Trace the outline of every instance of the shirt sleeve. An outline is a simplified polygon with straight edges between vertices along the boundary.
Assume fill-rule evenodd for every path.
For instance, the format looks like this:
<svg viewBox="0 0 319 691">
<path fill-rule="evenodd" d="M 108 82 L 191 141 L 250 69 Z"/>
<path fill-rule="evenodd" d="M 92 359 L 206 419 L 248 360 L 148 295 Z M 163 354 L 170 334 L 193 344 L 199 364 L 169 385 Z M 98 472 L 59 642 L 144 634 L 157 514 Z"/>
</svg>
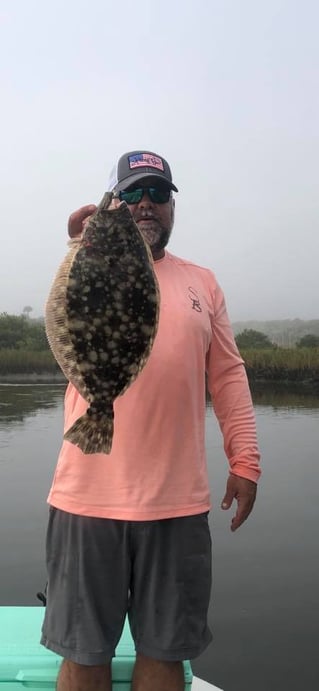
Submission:
<svg viewBox="0 0 319 691">
<path fill-rule="evenodd" d="M 255 416 L 248 382 L 244 364 L 235 342 L 227 311 L 223 292 L 216 282 L 212 295 L 213 301 L 213 307 L 211 315 L 212 338 L 206 361 L 207 381 L 212 403 L 224 439 L 224 449 L 230 465 L 230 471 L 234 474 L 256 482 L 261 474 L 259 463 L 260 457 L 258 447 Z"/>
</svg>

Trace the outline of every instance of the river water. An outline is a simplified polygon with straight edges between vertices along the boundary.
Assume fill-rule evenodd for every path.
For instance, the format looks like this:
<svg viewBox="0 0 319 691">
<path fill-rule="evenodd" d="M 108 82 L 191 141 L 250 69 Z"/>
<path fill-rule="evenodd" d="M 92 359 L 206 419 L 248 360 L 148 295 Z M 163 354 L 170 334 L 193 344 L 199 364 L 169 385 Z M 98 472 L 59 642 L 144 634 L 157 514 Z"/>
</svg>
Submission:
<svg viewBox="0 0 319 691">
<path fill-rule="evenodd" d="M 214 582 L 209 617 L 214 636 L 213 644 L 193 665 L 194 673 L 227 691 L 319 691 L 318 647 L 319 643 L 319 535 L 319 469 L 318 454 L 319 430 L 319 397 L 298 391 L 262 390 L 254 393 L 258 431 L 262 456 L 263 474 L 254 511 L 247 522 L 233 535 L 229 529 L 232 513 L 219 510 L 228 473 L 220 433 L 211 409 L 207 408 L 207 451 L 214 507 L 210 515 L 214 555 Z M 0 605 L 37 605 L 36 592 L 45 585 L 44 547 L 47 515 L 46 499 L 61 441 L 64 385 L 0 385 Z"/>
</svg>

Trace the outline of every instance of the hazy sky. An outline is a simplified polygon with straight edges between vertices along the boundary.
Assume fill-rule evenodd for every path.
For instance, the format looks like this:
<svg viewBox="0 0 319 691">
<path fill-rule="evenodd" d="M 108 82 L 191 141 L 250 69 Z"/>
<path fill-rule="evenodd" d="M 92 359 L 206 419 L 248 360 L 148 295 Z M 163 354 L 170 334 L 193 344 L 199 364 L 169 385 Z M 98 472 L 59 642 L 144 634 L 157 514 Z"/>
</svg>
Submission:
<svg viewBox="0 0 319 691">
<path fill-rule="evenodd" d="M 0 312 L 20 314 L 26 305 L 33 306 L 33 317 L 42 314 L 49 287 L 67 248 L 66 222 L 70 213 L 84 204 L 101 200 L 115 158 L 129 149 L 148 148 L 168 158 L 179 192 L 176 196 L 176 221 L 169 250 L 214 270 L 225 293 L 231 319 L 318 318 L 319 206 L 319 1 L 313 0 L 124 0 L 118 2 L 103 0 L 0 0 L 1 124 L 1 241 Z"/>
</svg>

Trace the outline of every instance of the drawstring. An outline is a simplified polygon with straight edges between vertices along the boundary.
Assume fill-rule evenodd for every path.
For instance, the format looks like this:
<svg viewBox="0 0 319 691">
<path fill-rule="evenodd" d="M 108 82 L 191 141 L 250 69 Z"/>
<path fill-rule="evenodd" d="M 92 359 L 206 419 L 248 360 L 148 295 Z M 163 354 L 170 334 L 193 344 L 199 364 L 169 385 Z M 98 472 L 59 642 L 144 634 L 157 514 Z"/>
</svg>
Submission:
<svg viewBox="0 0 319 691">
<path fill-rule="evenodd" d="M 46 606 L 47 602 L 47 588 L 48 584 L 46 583 L 44 590 L 44 592 L 38 592 L 36 593 L 36 597 L 42 602 L 43 606 Z"/>
</svg>

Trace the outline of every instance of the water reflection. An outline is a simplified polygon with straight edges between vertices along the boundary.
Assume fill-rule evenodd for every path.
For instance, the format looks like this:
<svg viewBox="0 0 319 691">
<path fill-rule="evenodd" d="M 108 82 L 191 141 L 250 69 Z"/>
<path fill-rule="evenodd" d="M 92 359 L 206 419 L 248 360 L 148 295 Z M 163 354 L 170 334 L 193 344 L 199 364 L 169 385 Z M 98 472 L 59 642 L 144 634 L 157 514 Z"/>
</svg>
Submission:
<svg viewBox="0 0 319 691">
<path fill-rule="evenodd" d="M 228 471 L 219 428 L 212 411 L 208 410 L 206 442 L 208 466 L 214 508 L 209 517 L 213 538 L 214 569 L 213 590 L 209 618 L 214 634 L 214 644 L 197 660 L 193 662 L 194 673 L 228 691 L 294 691 L 319 689 L 319 672 L 317 658 L 319 596 L 317 583 L 319 570 L 318 539 L 319 508 L 317 459 L 319 400 L 315 393 L 301 388 L 258 385 L 253 392 L 262 458 L 263 474 L 253 515 L 234 536 L 229 529 L 232 512 L 222 512 L 219 507 L 224 494 Z M 4 386 L 0 384 L 0 605 L 37 605 L 36 592 L 42 589 L 46 580 L 45 561 L 45 539 L 47 520 L 46 498 L 50 487 L 62 439 L 64 385 Z"/>
<path fill-rule="evenodd" d="M 59 407 L 65 391 L 65 384 L 50 385 L 20 384 L 0 384 L 0 430 L 23 422 L 26 417 L 33 417 L 41 410 Z"/>
<path fill-rule="evenodd" d="M 265 384 L 255 384 L 251 389 L 254 405 L 271 406 L 274 411 L 282 407 L 287 410 L 296 409 L 310 410 L 319 409 L 319 392 L 295 385 Z"/>
</svg>

